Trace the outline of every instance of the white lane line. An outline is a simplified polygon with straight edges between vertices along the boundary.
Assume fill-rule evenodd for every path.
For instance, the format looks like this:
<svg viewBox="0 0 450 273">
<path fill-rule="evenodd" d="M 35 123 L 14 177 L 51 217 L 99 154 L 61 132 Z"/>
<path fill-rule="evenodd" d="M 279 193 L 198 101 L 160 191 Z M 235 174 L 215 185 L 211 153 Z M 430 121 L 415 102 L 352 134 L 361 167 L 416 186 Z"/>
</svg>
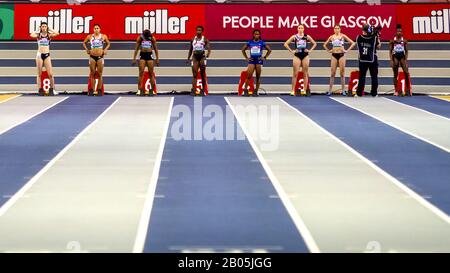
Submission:
<svg viewBox="0 0 450 273">
<path fill-rule="evenodd" d="M 165 126 L 156 157 L 152 174 L 148 188 L 147 195 L 144 206 L 139 223 L 135 240 L 133 248 L 133 253 L 139 253 L 143 252 L 147 235 L 148 227 L 150 221 L 154 198 L 158 197 L 155 195 L 163 154 L 168 131 L 170 126 L 171 114 L 173 106 L 174 99 L 172 96 L 169 107 Z"/>
<path fill-rule="evenodd" d="M 348 150 L 383 176 L 389 181 L 405 192 L 414 199 L 426 208 L 432 212 L 447 223 L 450 224 L 450 217 L 444 212 L 429 202 L 424 198 L 412 190 L 395 178 L 372 162 L 361 154 L 345 143 L 328 131 L 297 109 L 282 99 L 277 98 L 293 110 L 303 117 L 309 121 L 323 132 L 329 136 Z"/>
<path fill-rule="evenodd" d="M 120 97 L 119 97 L 102 113 L 90 124 L 86 127 L 66 146 L 46 165 L 31 179 L 0 208 L 0 217 L 4 215 L 19 199 L 23 197 L 28 190 L 60 159 L 83 135 L 85 133 L 98 121 L 119 101 Z"/>
<path fill-rule="evenodd" d="M 49 106 L 33 115 L 19 122 L 18 122 L 7 128 L 2 131 L 0 131 L 0 135 L 1 135 L 6 132 L 28 121 L 42 113 L 46 111 L 60 103 L 69 98 L 69 95 L 61 100 Z"/>
<path fill-rule="evenodd" d="M 407 106 L 405 107 L 411 108 L 418 111 L 431 115 L 436 117 L 446 119 L 444 120 L 450 121 L 450 118 L 448 118 L 444 116 L 439 115 L 417 107 L 403 103 L 395 100 L 386 98 L 382 98 L 382 99 L 387 100 L 391 102 L 393 102 L 402 106 Z"/>
<path fill-rule="evenodd" d="M 340 100 L 334 99 L 336 98 L 330 98 L 341 104 L 358 111 L 377 120 L 390 126 L 396 129 L 412 136 L 423 141 L 439 148 L 447 152 L 448 153 L 450 153 L 450 149 L 447 148 L 443 146 L 433 142 L 423 137 L 417 135 L 411 132 L 410 131 L 395 125 L 393 123 L 383 120 L 383 119 L 371 114 L 364 111 L 348 104 Z"/>
<path fill-rule="evenodd" d="M 278 195 L 285 207 L 293 221 L 304 241 L 310 252 L 314 253 L 318 253 L 320 252 L 319 248 L 312 235 L 308 228 L 303 220 L 297 212 L 295 208 L 289 199 L 289 197 L 284 190 L 277 178 L 273 172 L 262 154 L 259 150 L 258 147 L 241 119 L 238 115 L 235 109 L 229 100 L 226 97 L 225 99 L 233 113 L 238 123 L 242 129 L 259 160 L 266 173 L 273 185 Z"/>
<path fill-rule="evenodd" d="M 19 94 L 15 96 L 11 96 L 10 98 L 4 100 L 0 100 L 0 104 L 7 102 L 14 99 L 22 96 L 23 95 Z"/>
</svg>

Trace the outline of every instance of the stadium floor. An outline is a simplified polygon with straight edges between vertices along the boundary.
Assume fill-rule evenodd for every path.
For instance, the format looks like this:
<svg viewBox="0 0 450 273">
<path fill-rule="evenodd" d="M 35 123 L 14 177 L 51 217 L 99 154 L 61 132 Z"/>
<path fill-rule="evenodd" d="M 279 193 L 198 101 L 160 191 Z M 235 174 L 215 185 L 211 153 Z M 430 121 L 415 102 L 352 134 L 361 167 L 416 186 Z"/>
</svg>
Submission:
<svg viewBox="0 0 450 273">
<path fill-rule="evenodd" d="M 0 95 L 0 234 L 9 234 L 0 238 L 0 252 L 445 252 L 450 252 L 450 104 L 448 96 L 420 96 L 401 98 L 387 96 L 355 98 L 316 96 L 305 98 L 282 96 L 262 96 L 255 98 L 213 95 L 201 99 L 183 95 L 146 98 L 112 95 L 101 97 L 73 96 L 41 97 L 26 95 Z"/>
</svg>

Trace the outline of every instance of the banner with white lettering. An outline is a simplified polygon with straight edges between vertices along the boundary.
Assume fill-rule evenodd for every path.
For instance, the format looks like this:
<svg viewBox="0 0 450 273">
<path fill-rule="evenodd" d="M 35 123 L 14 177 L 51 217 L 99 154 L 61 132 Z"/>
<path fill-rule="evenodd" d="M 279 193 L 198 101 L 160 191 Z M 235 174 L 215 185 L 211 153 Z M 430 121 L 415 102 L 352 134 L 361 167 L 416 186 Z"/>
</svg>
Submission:
<svg viewBox="0 0 450 273">
<path fill-rule="evenodd" d="M 260 29 L 264 40 L 285 40 L 295 33 L 298 25 L 302 24 L 307 28 L 305 32 L 317 40 L 324 40 L 333 34 L 334 25 L 340 25 L 343 33 L 354 39 L 361 31 L 361 27 L 366 23 L 382 27 L 382 40 L 389 40 L 394 36 L 397 24 L 402 24 L 405 38 L 409 40 L 450 40 L 450 4 L 388 4 L 378 5 L 356 4 L 196 4 L 127 4 L 92 4 L 70 5 L 36 4 L 15 4 L 14 9 L 14 40 L 28 40 L 30 33 L 37 30 L 41 22 L 48 22 L 49 26 L 61 33 L 57 40 L 81 40 L 92 31 L 94 24 L 100 24 L 103 33 L 108 35 L 111 40 L 134 40 L 145 29 L 150 29 L 158 40 L 190 40 L 195 34 L 196 25 L 205 26 L 205 35 L 212 40 L 251 40 L 253 29 Z"/>
<path fill-rule="evenodd" d="M 210 5 L 206 7 L 206 24 L 209 29 L 214 29 L 213 33 L 209 32 L 210 39 L 247 39 L 251 39 L 252 35 L 252 30 L 256 28 L 261 30 L 263 39 L 278 40 L 286 40 L 298 31 L 296 29 L 299 24 L 305 25 L 305 33 L 312 36 L 314 39 L 325 40 L 333 33 L 333 29 L 335 25 L 340 25 L 343 33 L 354 39 L 361 33 L 361 27 L 366 23 L 383 26 L 383 35 L 393 36 L 395 32 L 396 16 L 396 5 L 389 5 L 371 6 L 364 4 L 339 4 L 335 5 L 321 4 L 314 5 L 308 4 L 292 4 L 288 5 L 227 5 L 222 7 L 218 5 Z"/>
<path fill-rule="evenodd" d="M 72 40 L 81 40 L 85 38 L 87 34 L 92 33 L 94 24 L 100 24 L 102 33 L 107 35 L 113 40 L 135 40 L 140 33 L 145 29 L 150 29 L 158 39 L 167 40 L 175 40 L 179 39 L 186 40 L 191 39 L 195 34 L 197 25 L 204 25 L 204 5 L 148 5 L 126 4 L 92 4 L 70 5 L 35 4 L 15 4 L 15 39 L 20 40 L 29 39 L 29 33 L 37 30 L 41 22 L 47 22 L 51 28 L 62 33 L 57 39 Z"/>
</svg>

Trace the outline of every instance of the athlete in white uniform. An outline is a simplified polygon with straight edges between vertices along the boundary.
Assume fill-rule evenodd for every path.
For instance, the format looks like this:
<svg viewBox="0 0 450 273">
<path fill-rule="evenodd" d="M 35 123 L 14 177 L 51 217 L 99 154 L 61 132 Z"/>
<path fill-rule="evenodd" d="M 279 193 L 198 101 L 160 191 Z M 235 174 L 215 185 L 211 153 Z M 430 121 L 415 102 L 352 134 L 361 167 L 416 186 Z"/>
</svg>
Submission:
<svg viewBox="0 0 450 273">
<path fill-rule="evenodd" d="M 200 75 L 201 73 L 202 81 L 203 85 L 207 84 L 206 83 L 206 59 L 211 55 L 211 50 L 209 41 L 203 34 L 204 29 L 203 26 L 197 26 L 196 30 L 197 32 L 195 37 L 191 40 L 190 44 L 190 48 L 187 60 L 187 63 L 192 63 L 192 84 L 191 95 L 196 95 L 195 92 L 197 80 L 197 75 L 200 68 Z M 204 95 L 204 85 L 202 89 L 199 95 L 203 96 Z"/>
<path fill-rule="evenodd" d="M 37 32 L 31 33 L 30 37 L 37 39 L 38 49 L 36 58 L 37 72 L 37 83 L 39 91 L 38 90 L 39 95 L 45 95 L 43 88 L 40 88 L 41 80 L 42 69 L 44 66 L 49 76 L 50 82 L 49 95 L 56 95 L 54 79 L 52 70 L 52 66 L 50 54 L 50 42 L 52 38 L 58 36 L 59 33 L 49 28 L 46 22 L 42 22 L 40 26 L 40 30 Z"/>
<path fill-rule="evenodd" d="M 101 28 L 99 24 L 94 24 L 94 34 L 91 34 L 86 37 L 83 43 L 83 45 L 87 53 L 90 57 L 89 61 L 90 71 L 91 86 L 95 89 L 95 75 L 96 71 L 99 75 L 99 78 L 97 86 L 98 89 L 101 89 L 103 82 L 103 77 L 102 77 L 104 65 L 104 59 L 103 59 L 110 47 L 110 41 L 106 35 L 100 33 Z M 94 90 L 88 90 L 88 95 L 93 96 L 96 92 L 99 96 L 102 91 Z M 91 45 L 89 50 L 88 45 Z"/>
</svg>

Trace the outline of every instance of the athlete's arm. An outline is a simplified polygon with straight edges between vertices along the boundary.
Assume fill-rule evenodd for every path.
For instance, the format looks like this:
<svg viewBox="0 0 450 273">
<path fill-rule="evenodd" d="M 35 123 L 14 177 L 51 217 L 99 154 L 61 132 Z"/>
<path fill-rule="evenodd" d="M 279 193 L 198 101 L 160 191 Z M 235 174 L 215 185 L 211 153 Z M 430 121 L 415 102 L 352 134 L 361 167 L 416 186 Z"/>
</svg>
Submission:
<svg viewBox="0 0 450 273">
<path fill-rule="evenodd" d="M 34 32 L 30 34 L 30 37 L 33 38 L 37 38 L 39 36 L 39 32 Z"/>
<path fill-rule="evenodd" d="M 267 50 L 265 55 L 264 58 L 265 59 L 267 59 L 269 55 L 270 55 L 272 51 L 269 45 L 265 44 L 265 46 L 266 50 Z"/>
<path fill-rule="evenodd" d="M 193 52 L 193 40 L 194 42 L 193 38 L 190 42 L 189 52 L 188 55 L 186 63 L 189 63 L 191 61 L 191 57 Z"/>
<path fill-rule="evenodd" d="M 88 55 L 90 55 L 90 51 L 87 46 L 87 44 L 90 40 L 91 39 L 91 35 L 87 35 L 83 42 L 83 46 L 86 51 Z"/>
<path fill-rule="evenodd" d="M 332 36 L 330 36 L 325 42 L 323 45 L 323 48 L 328 52 L 330 52 L 330 48 L 329 50 L 328 45 L 332 38 Z"/>
<path fill-rule="evenodd" d="M 208 39 L 205 39 L 207 51 L 206 59 L 207 57 L 208 59 L 211 53 L 211 49 L 210 42 Z"/>
<path fill-rule="evenodd" d="M 107 51 L 108 51 L 111 45 L 110 41 L 107 35 L 103 35 L 106 46 L 104 49 L 104 55 L 107 55 Z"/>
<path fill-rule="evenodd" d="M 61 34 L 60 33 L 50 28 L 48 28 L 49 36 L 52 38 L 57 36 Z"/>
<path fill-rule="evenodd" d="M 408 60 L 408 41 L 406 40 L 404 41 L 405 53 L 405 59 Z"/>
<path fill-rule="evenodd" d="M 351 51 L 355 46 L 356 45 L 355 42 L 346 35 L 343 35 L 344 39 L 349 43 L 350 43 L 350 45 L 348 49 L 344 51 L 346 52 Z"/>
<path fill-rule="evenodd" d="M 136 43 L 135 50 L 133 54 L 132 63 L 133 65 L 136 64 L 136 60 L 138 52 L 140 51 L 141 42 L 141 40 L 142 42 L 141 37 L 138 37 L 136 41 Z"/>
<path fill-rule="evenodd" d="M 377 42 L 376 47 L 377 49 L 381 49 L 381 42 L 378 36 L 377 38 Z"/>
<path fill-rule="evenodd" d="M 295 53 L 295 50 L 291 49 L 290 46 L 290 45 L 294 39 L 295 35 L 293 35 L 284 43 L 284 47 L 289 51 L 292 53 Z"/>
<path fill-rule="evenodd" d="M 317 42 L 309 35 L 308 34 L 307 38 L 310 43 L 312 43 L 312 47 L 308 50 L 310 52 L 314 50 L 317 46 Z"/>
<path fill-rule="evenodd" d="M 155 62 L 158 67 L 159 65 L 159 52 L 157 47 L 157 43 L 155 38 L 156 37 L 152 36 L 152 42 L 155 53 L 156 58 Z"/>
<path fill-rule="evenodd" d="M 248 44 L 245 44 L 242 48 L 242 50 L 241 50 L 244 57 L 248 62 L 250 60 L 248 56 L 246 51 L 248 48 Z"/>
<path fill-rule="evenodd" d="M 393 40 L 390 40 L 389 42 L 388 49 L 389 47 L 389 51 L 390 59 L 393 60 L 393 50 L 394 44 Z"/>
</svg>

